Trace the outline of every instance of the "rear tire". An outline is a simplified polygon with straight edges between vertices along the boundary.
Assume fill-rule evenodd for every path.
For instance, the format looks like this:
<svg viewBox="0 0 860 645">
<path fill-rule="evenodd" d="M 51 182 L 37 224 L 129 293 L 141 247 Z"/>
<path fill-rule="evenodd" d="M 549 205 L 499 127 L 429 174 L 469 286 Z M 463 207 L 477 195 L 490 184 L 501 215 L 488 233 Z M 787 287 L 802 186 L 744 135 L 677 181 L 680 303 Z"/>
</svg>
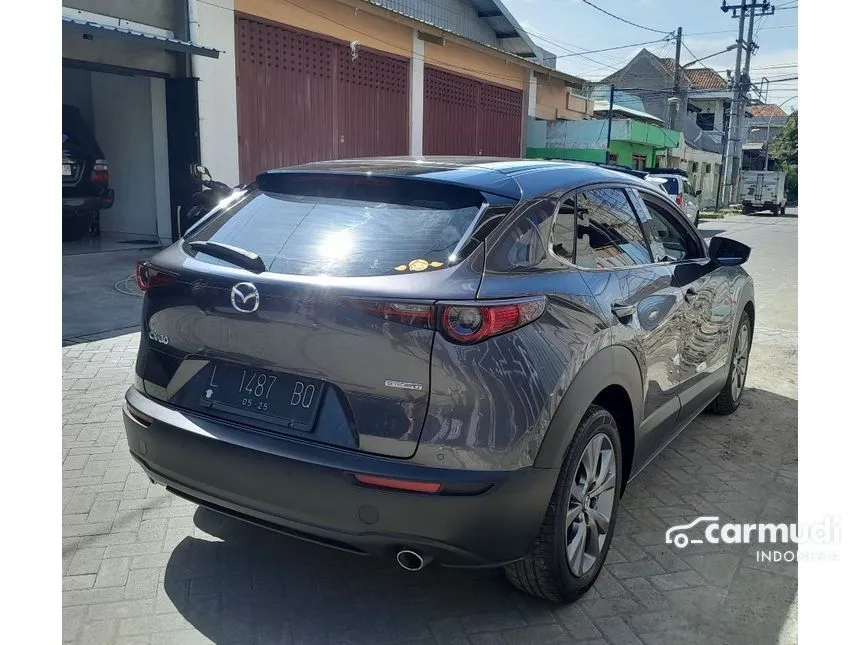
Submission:
<svg viewBox="0 0 860 645">
<path fill-rule="evenodd" d="M 726 383 L 721 392 L 709 407 L 710 411 L 723 415 L 732 414 L 739 406 L 744 391 L 752 338 L 752 325 L 749 314 L 744 310 L 736 332 Z"/>
<path fill-rule="evenodd" d="M 742 214 L 747 215 L 751 214 L 752 210 L 751 206 L 747 205 L 743 205 L 742 208 Z"/>
<path fill-rule="evenodd" d="M 528 594 L 559 603 L 570 603 L 582 596 L 594 583 L 604 563 L 614 531 L 621 488 L 622 468 L 621 444 L 617 423 L 608 410 L 591 404 L 580 422 L 570 445 L 538 536 L 526 558 L 504 567 L 506 576 L 515 587 Z"/>
<path fill-rule="evenodd" d="M 694 221 L 694 227 L 698 227 L 700 219 L 700 213 L 701 212 L 697 211 Z"/>
<path fill-rule="evenodd" d="M 779 215 L 784 216 L 786 213 L 786 206 L 784 205 L 780 207 Z"/>
</svg>

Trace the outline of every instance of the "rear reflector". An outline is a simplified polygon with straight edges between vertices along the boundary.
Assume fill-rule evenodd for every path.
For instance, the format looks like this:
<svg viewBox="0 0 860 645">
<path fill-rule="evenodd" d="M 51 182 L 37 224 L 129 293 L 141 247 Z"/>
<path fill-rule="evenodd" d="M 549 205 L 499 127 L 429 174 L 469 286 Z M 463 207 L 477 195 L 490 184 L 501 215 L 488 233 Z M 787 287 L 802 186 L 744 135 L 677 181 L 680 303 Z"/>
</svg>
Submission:
<svg viewBox="0 0 860 645">
<path fill-rule="evenodd" d="M 683 207 L 683 196 L 680 192 L 676 197 L 676 202 L 678 206 Z"/>
<path fill-rule="evenodd" d="M 414 492 L 429 493 L 437 493 L 441 488 L 441 483 L 424 482 L 405 480 L 369 475 L 354 474 L 356 481 L 362 485 L 375 487 Z"/>
</svg>

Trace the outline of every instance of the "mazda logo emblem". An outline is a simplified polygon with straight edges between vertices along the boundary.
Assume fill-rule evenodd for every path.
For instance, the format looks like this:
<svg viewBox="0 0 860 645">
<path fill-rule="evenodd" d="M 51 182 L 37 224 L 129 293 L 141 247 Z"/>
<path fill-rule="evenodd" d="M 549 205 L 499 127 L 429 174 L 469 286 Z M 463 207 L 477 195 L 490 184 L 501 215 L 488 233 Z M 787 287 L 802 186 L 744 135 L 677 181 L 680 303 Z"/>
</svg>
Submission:
<svg viewBox="0 0 860 645">
<path fill-rule="evenodd" d="M 230 299 L 231 303 L 234 309 L 242 313 L 253 313 L 259 308 L 260 302 L 260 295 L 258 289 L 253 283 L 247 282 L 242 282 L 235 285 L 231 288 Z"/>
</svg>

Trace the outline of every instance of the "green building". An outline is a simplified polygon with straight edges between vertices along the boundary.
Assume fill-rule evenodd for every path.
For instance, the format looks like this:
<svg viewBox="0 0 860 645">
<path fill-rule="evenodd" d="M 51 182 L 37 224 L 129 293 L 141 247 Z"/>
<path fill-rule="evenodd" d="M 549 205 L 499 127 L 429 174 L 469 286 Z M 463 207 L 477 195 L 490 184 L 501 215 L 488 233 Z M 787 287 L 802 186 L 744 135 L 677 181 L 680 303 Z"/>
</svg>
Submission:
<svg viewBox="0 0 860 645">
<path fill-rule="evenodd" d="M 548 121 L 530 119 L 528 124 L 526 156 L 530 158 L 548 158 L 600 162 L 606 161 L 606 147 L 609 124 L 608 119 L 566 121 L 562 120 Z M 680 133 L 655 125 L 627 118 L 613 118 L 609 150 L 611 163 L 641 169 L 657 165 L 655 157 L 679 145 Z"/>
</svg>

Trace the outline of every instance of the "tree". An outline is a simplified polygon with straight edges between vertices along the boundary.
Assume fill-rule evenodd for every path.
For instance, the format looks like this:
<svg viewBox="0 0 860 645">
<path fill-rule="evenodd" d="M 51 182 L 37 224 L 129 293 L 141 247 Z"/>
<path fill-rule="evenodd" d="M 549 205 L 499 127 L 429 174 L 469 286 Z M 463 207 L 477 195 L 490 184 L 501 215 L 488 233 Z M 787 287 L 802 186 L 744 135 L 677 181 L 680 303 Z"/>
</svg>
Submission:
<svg viewBox="0 0 860 645">
<path fill-rule="evenodd" d="M 782 165 L 798 164 L 798 112 L 795 111 L 790 114 L 785 123 L 776 136 L 773 137 L 770 144 L 770 157 L 776 160 Z"/>
</svg>

